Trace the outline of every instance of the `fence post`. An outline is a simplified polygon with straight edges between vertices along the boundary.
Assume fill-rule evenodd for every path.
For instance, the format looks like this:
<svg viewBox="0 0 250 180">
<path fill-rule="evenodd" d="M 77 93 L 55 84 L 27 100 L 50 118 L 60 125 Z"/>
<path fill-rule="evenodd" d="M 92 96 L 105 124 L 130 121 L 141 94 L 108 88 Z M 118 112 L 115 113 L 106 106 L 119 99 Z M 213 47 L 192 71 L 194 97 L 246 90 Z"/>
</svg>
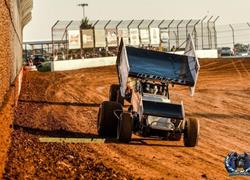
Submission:
<svg viewBox="0 0 250 180">
<path fill-rule="evenodd" d="M 207 22 L 208 36 L 208 46 L 210 50 L 212 46 L 211 45 L 211 33 L 210 28 L 209 24 L 210 26 L 210 21 L 213 17 L 212 15 Z"/>
<path fill-rule="evenodd" d="M 150 46 L 151 44 L 151 38 L 150 27 L 154 21 L 153 19 L 149 24 L 148 27 L 149 41 Z M 140 30 L 139 29 L 139 31 L 140 31 Z"/>
<path fill-rule="evenodd" d="M 54 61 L 54 30 L 55 26 L 59 23 L 59 20 L 57 21 L 56 22 L 52 27 L 51 29 L 52 41 L 52 57 Z"/>
<path fill-rule="evenodd" d="M 214 39 L 215 47 L 217 50 L 217 33 L 215 24 L 217 20 L 218 20 L 220 16 L 217 16 L 215 20 L 213 21 L 214 25 L 213 23 L 214 27 Z"/>
<path fill-rule="evenodd" d="M 189 21 L 186 25 L 186 40 L 188 37 L 188 26 L 192 21 L 192 19 L 190 20 Z"/>
<path fill-rule="evenodd" d="M 166 20 L 162 20 L 158 25 L 157 27 L 159 28 L 159 32 L 160 44 L 160 48 L 162 52 L 162 40 L 161 35 L 162 37 L 161 32 L 161 27 L 160 29 L 161 24 Z"/>
<path fill-rule="evenodd" d="M 174 19 L 169 23 L 167 29 L 168 27 L 168 34 L 169 36 L 168 47 L 169 51 L 171 49 L 170 44 L 170 38 L 171 40 L 170 33 L 170 26 L 174 21 Z"/>
<path fill-rule="evenodd" d="M 67 58 L 68 56 L 69 48 L 68 35 L 68 27 L 73 23 L 73 19 L 72 21 L 70 21 L 68 25 L 67 25 L 65 30 L 66 44 Z M 81 26 L 80 28 L 80 38 L 81 38 L 80 42 L 82 42 L 82 33 L 81 35 L 82 31 L 81 33 Z M 81 43 L 81 47 L 82 49 L 82 45 Z M 63 42 L 63 37 L 62 40 Z"/>
<path fill-rule="evenodd" d="M 195 48 L 198 49 L 198 40 L 197 36 L 196 25 L 202 20 L 198 20 L 194 25 L 193 31 L 194 33 L 195 44 Z"/>
<path fill-rule="evenodd" d="M 138 24 L 137 29 L 138 27 L 139 40 L 139 47 L 141 47 L 142 46 L 141 35 L 140 27 L 143 22 L 144 22 L 144 19 Z"/>
<path fill-rule="evenodd" d="M 176 40 L 176 48 L 179 47 L 179 25 L 184 21 L 182 20 L 178 23 L 177 28 L 177 33 L 176 37 L 177 35 Z"/>
<path fill-rule="evenodd" d="M 109 24 L 110 24 L 111 20 L 110 19 L 104 27 L 105 35 L 105 40 L 106 44 L 105 51 L 107 57 L 108 53 L 108 49 L 109 45 L 108 47 L 107 33 L 107 29 L 106 29 Z"/>
<path fill-rule="evenodd" d="M 204 20 L 208 17 L 206 16 L 202 19 L 201 24 L 201 31 L 202 45 L 202 49 L 204 49 L 204 36 L 203 38 L 204 34 L 203 29 L 203 24 Z"/>
<path fill-rule="evenodd" d="M 128 34 L 129 44 L 131 44 L 130 33 L 130 25 L 134 22 L 134 18 L 128 25 L 127 27 L 128 31 Z"/>
<path fill-rule="evenodd" d="M 119 33 L 118 29 L 119 25 L 124 21 L 122 19 L 116 26 L 117 40 L 117 52 L 119 48 Z"/>
<path fill-rule="evenodd" d="M 233 26 L 230 24 L 229 25 L 230 29 L 231 27 L 232 32 L 233 44 L 233 48 L 235 44 L 235 35 Z"/>
</svg>

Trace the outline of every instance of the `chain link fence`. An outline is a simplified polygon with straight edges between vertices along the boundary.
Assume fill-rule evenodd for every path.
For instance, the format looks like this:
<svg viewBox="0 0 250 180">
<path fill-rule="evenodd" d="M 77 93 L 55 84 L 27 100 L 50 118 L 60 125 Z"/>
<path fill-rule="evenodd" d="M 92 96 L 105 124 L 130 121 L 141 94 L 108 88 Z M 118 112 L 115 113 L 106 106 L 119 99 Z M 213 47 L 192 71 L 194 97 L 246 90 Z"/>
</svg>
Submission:
<svg viewBox="0 0 250 180">
<path fill-rule="evenodd" d="M 186 41 L 188 34 L 192 35 L 197 50 L 212 49 L 219 49 L 223 47 L 227 47 L 234 48 L 236 44 L 250 44 L 250 24 L 246 23 L 225 25 L 216 25 L 216 22 L 219 17 L 215 17 L 205 17 L 202 19 L 168 20 L 127 20 L 123 21 L 103 20 L 89 21 L 88 24 L 91 24 L 91 28 L 80 28 L 82 22 L 78 21 L 57 21 L 52 28 L 52 42 L 53 56 L 57 56 L 59 54 L 64 54 L 68 56 L 71 54 L 78 54 L 78 58 L 89 53 L 94 54 L 103 53 L 107 55 L 115 54 L 121 37 L 127 45 L 164 51 L 179 50 L 183 50 L 186 45 Z M 62 41 L 61 45 L 58 41 Z"/>
</svg>

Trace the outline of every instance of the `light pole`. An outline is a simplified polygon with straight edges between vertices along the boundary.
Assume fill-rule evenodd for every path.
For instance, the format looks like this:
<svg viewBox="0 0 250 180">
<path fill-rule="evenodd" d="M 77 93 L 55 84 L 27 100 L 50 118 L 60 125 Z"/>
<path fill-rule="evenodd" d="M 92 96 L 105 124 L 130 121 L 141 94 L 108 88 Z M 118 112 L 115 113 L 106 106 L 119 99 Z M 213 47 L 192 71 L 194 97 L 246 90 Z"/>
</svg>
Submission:
<svg viewBox="0 0 250 180">
<path fill-rule="evenodd" d="M 88 5 L 87 3 L 81 3 L 83 4 L 78 4 L 79 7 L 80 5 L 83 9 L 83 20 L 85 17 L 85 6 L 89 6 Z"/>
</svg>

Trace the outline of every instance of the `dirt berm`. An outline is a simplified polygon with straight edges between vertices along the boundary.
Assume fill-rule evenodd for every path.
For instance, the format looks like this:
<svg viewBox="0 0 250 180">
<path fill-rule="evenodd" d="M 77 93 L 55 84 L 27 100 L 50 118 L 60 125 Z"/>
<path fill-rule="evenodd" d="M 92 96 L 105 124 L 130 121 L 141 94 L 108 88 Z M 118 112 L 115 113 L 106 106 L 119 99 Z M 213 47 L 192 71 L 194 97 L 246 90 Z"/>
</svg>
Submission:
<svg viewBox="0 0 250 180">
<path fill-rule="evenodd" d="M 250 151 L 250 59 L 222 59 L 218 60 L 200 60 L 201 66 L 195 97 L 188 96 L 188 90 L 175 86 L 172 96 L 178 96 L 184 101 L 186 117 L 193 117 L 199 119 L 201 124 L 199 144 L 196 148 L 187 148 L 183 146 L 183 141 L 175 142 L 146 139 L 135 136 L 133 141 L 129 144 L 120 144 L 115 142 L 90 144 L 58 143 L 40 143 L 38 137 L 83 137 L 88 138 L 97 137 L 96 123 L 98 107 L 101 102 L 107 100 L 109 85 L 117 82 L 115 67 L 106 67 L 73 71 L 50 73 L 26 72 L 24 76 L 23 87 L 19 101 L 18 107 L 15 113 L 14 130 L 12 136 L 12 143 L 8 155 L 5 172 L 3 176 L 7 179 L 107 179 L 141 178 L 146 179 L 228 179 L 228 175 L 224 167 L 224 157 L 231 151 L 236 151 L 240 153 Z"/>
</svg>

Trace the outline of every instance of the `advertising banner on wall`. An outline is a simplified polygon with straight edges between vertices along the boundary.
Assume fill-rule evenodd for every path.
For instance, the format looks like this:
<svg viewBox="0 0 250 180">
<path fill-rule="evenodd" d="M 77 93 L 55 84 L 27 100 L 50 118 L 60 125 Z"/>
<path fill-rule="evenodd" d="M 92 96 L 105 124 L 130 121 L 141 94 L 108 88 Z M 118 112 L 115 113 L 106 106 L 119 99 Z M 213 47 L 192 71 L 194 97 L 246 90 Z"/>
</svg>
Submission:
<svg viewBox="0 0 250 180">
<path fill-rule="evenodd" d="M 140 44 L 139 37 L 139 32 L 138 28 L 131 28 L 129 32 L 130 34 L 130 45 L 134 46 L 138 46 Z"/>
<path fill-rule="evenodd" d="M 161 36 L 160 39 L 161 37 L 161 42 L 166 43 L 168 43 L 169 40 L 168 29 L 162 29 L 160 30 L 161 34 L 160 32 Z"/>
<path fill-rule="evenodd" d="M 149 45 L 150 44 L 149 37 L 149 30 L 147 29 L 140 29 L 140 31 L 141 43 L 144 45 Z"/>
<path fill-rule="evenodd" d="M 79 49 L 81 48 L 80 37 L 80 31 L 78 30 L 72 30 L 68 31 L 68 37 L 69 45 L 69 49 Z"/>
<path fill-rule="evenodd" d="M 161 43 L 163 44 L 161 44 L 163 48 L 167 48 L 168 46 L 169 38 L 168 29 L 161 29 L 160 31 L 160 35 Z"/>
<path fill-rule="evenodd" d="M 150 28 L 150 40 L 151 40 L 150 44 L 152 45 L 156 45 L 160 44 L 160 37 L 159 28 Z"/>
<path fill-rule="evenodd" d="M 109 47 L 112 47 L 117 46 L 117 33 L 116 29 L 108 29 L 106 30 L 107 36 L 107 42 Z"/>
<path fill-rule="evenodd" d="M 86 29 L 82 30 L 82 38 L 83 48 L 93 48 L 94 46 L 94 38 L 93 29 Z"/>
<path fill-rule="evenodd" d="M 118 33 L 119 41 L 120 44 L 120 39 L 123 38 L 123 43 L 126 45 L 130 44 L 129 43 L 128 29 L 126 28 L 122 28 L 124 29 L 118 29 Z"/>
<path fill-rule="evenodd" d="M 105 30 L 103 29 L 95 29 L 94 33 L 95 31 L 95 47 L 106 47 L 105 32 Z"/>
</svg>

